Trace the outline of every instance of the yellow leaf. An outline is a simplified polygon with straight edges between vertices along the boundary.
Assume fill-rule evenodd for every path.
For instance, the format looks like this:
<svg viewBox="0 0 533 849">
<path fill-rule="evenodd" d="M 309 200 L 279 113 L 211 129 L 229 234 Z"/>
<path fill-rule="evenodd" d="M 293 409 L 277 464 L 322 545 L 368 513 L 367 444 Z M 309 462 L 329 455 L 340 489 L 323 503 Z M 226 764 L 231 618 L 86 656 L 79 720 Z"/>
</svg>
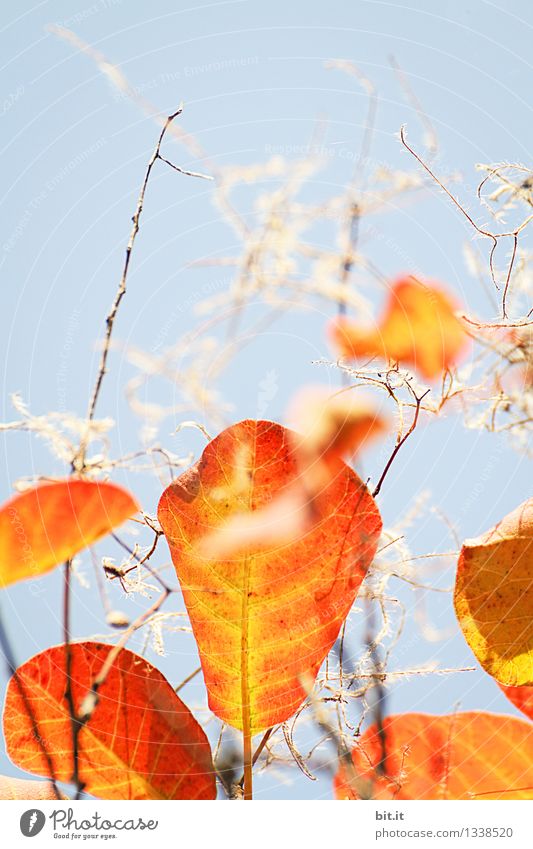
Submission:
<svg viewBox="0 0 533 849">
<path fill-rule="evenodd" d="M 476 539 L 466 541 L 462 548 L 459 560 L 454 599 L 456 613 L 466 639 L 483 668 L 501 683 L 512 687 L 533 684 L 533 499 L 529 499 L 487 532 Z"/>
</svg>

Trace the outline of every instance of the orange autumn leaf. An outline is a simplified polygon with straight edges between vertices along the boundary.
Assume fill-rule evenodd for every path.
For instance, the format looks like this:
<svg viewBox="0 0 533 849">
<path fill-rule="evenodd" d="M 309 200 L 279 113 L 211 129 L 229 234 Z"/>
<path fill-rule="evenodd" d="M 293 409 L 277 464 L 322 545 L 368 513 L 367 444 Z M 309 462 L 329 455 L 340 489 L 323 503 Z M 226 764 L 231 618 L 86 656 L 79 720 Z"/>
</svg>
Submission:
<svg viewBox="0 0 533 849">
<path fill-rule="evenodd" d="M 459 560 L 454 599 L 456 614 L 468 644 L 485 670 L 501 683 L 512 687 L 533 684 L 533 499 L 530 499 L 504 518 L 493 528 L 476 539 L 466 541 L 462 548 Z"/>
<path fill-rule="evenodd" d="M 315 521 L 320 522 L 321 516 L 315 509 L 313 496 L 308 496 L 305 487 L 297 484 L 293 487 L 289 487 L 263 507 L 249 511 L 237 511 L 199 540 L 196 547 L 196 555 L 207 561 L 225 561 L 232 560 L 246 550 L 258 551 L 262 550 L 267 552 L 296 542 L 309 532 Z"/>
<path fill-rule="evenodd" d="M 371 401 L 356 394 L 351 390 L 333 392 L 326 386 L 311 386 L 300 391 L 292 401 L 289 413 L 289 419 L 302 438 L 297 440 L 300 448 L 310 460 L 315 457 L 327 460 L 331 456 L 352 456 L 387 431 L 388 422 Z"/>
<path fill-rule="evenodd" d="M 201 727 L 161 673 L 140 656 L 124 649 L 118 655 L 98 693 L 97 705 L 79 734 L 79 774 L 87 792 L 102 799 L 215 799 L 215 780 L 209 744 Z M 7 754 L 17 766 L 31 773 L 66 782 L 71 780 L 73 769 L 71 725 L 66 699 L 66 648 L 60 645 L 40 653 L 21 666 L 9 682 L 4 711 L 4 730 Z M 78 712 L 112 647 L 98 642 L 72 643 L 72 687 L 74 703 Z M 53 776 L 49 772 L 47 760 L 33 733 L 20 690 L 21 685 L 30 701 L 38 730 L 51 759 Z"/>
<path fill-rule="evenodd" d="M 384 721 L 386 745 L 385 775 L 379 776 L 375 771 L 382 759 L 382 744 L 375 725 L 365 733 L 352 753 L 356 775 L 372 787 L 372 798 L 402 800 L 533 799 L 533 725 L 512 717 L 481 712 L 466 712 L 445 716 L 435 716 L 414 713 L 387 717 Z M 334 780 L 335 794 L 338 799 L 358 799 L 345 767 L 341 766 Z"/>
<path fill-rule="evenodd" d="M 444 370 L 454 365 L 465 349 L 468 339 L 460 320 L 455 316 L 456 307 L 448 295 L 436 285 L 426 285 L 412 276 L 400 278 L 393 284 L 384 311 L 375 328 L 361 326 L 346 318 L 336 320 L 330 329 L 331 337 L 336 348 L 342 356 L 356 359 L 377 357 L 415 368 L 424 377 L 431 380 L 439 377 Z"/>
<path fill-rule="evenodd" d="M 533 686 L 517 686 L 513 687 L 500 684 L 498 685 L 507 698 L 521 711 L 533 721 Z"/>
<path fill-rule="evenodd" d="M 375 503 L 359 477 L 339 458 L 332 460 L 332 472 L 324 488 L 313 500 L 314 522 L 289 542 L 253 544 L 244 541 L 231 558 L 209 559 L 202 555 L 202 540 L 238 515 L 245 518 L 291 495 L 300 470 L 294 433 L 270 421 L 244 421 L 225 430 L 207 446 L 199 462 L 164 491 L 157 514 L 168 542 L 199 649 L 210 707 L 222 720 L 248 734 L 273 726 L 291 716 L 306 696 L 302 677 L 315 677 L 353 603 L 362 580 L 374 556 L 381 529 L 381 520 Z"/>
<path fill-rule="evenodd" d="M 287 486 L 282 493 L 262 507 L 245 513 L 238 512 L 202 539 L 200 548 L 203 555 L 210 559 L 227 559 L 245 546 L 262 547 L 266 542 L 268 546 L 294 541 L 302 537 L 320 517 L 315 512 L 314 497 L 326 487 L 328 482 L 338 472 L 338 458 L 347 454 L 352 456 L 387 430 L 388 422 L 368 400 L 354 398 L 354 394 L 345 392 L 333 393 L 324 386 L 306 388 L 296 396 L 292 403 L 289 417 L 300 432 L 290 434 L 292 449 L 298 468 L 292 486 Z"/>
<path fill-rule="evenodd" d="M 0 778 L 0 800 L 57 800 L 58 798 L 51 782 L 19 779 L 1 775 Z"/>
<path fill-rule="evenodd" d="M 43 483 L 14 496 L 0 507 L 0 589 L 17 581 L 42 575 L 95 542 L 138 512 L 139 506 L 129 492 L 114 484 L 73 479 L 57 482 Z"/>
</svg>

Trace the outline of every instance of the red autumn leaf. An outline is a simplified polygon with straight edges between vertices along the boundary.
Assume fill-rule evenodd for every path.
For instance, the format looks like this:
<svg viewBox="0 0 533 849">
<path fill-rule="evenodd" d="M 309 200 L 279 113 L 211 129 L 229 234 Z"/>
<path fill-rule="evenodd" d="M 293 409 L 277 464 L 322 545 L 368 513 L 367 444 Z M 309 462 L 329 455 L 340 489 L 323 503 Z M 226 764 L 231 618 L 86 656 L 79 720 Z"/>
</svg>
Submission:
<svg viewBox="0 0 533 849">
<path fill-rule="evenodd" d="M 140 656 L 124 649 L 118 655 L 98 693 L 98 703 L 79 733 L 79 774 L 87 792 L 104 799 L 213 799 L 217 794 L 209 744 L 202 729 L 161 673 Z M 4 714 L 4 731 L 8 756 L 17 766 L 32 773 L 67 782 L 71 780 L 74 766 L 70 718 L 66 700 L 66 648 L 60 645 L 40 653 L 21 666 L 8 685 Z M 96 642 L 72 643 L 72 693 L 78 713 L 112 646 Z M 21 685 L 30 701 L 38 730 L 51 759 L 53 772 L 50 776 L 46 758 L 33 733 L 20 691 Z"/>
<path fill-rule="evenodd" d="M 533 721 L 533 687 L 529 686 L 515 686 L 515 687 L 499 684 L 500 689 L 513 704 L 527 716 Z"/>
<path fill-rule="evenodd" d="M 243 730 L 246 736 L 284 721 L 295 711 L 306 695 L 301 678 L 315 677 L 353 603 L 362 580 L 374 556 L 381 529 L 381 520 L 375 503 L 359 477 L 338 458 L 332 459 L 329 480 L 313 499 L 313 522 L 300 536 L 285 543 L 241 539 L 240 549 L 230 558 L 207 558 L 202 555 L 202 540 L 239 516 L 244 519 L 292 493 L 299 474 L 298 436 L 273 422 L 244 421 L 225 430 L 207 446 L 199 462 L 164 491 L 157 514 L 168 542 L 199 649 L 211 709 L 226 723 Z"/>
<path fill-rule="evenodd" d="M 0 800 L 58 800 L 51 782 L 39 781 L 20 779 L 4 776 L 0 776 Z"/>
<path fill-rule="evenodd" d="M 465 349 L 468 339 L 462 324 L 455 314 L 456 308 L 449 296 L 436 285 L 426 285 L 412 276 L 399 278 L 393 285 L 384 311 L 375 328 L 361 326 L 346 318 L 336 320 L 329 331 L 335 346 L 342 356 L 356 359 L 376 357 L 414 367 L 424 377 L 431 380 L 439 377 L 444 370 L 454 365 Z"/>
<path fill-rule="evenodd" d="M 72 479 L 58 482 L 43 483 L 14 496 L 0 508 L 0 588 L 17 581 L 40 576 L 95 542 L 138 512 L 139 506 L 130 493 L 115 484 Z"/>
<path fill-rule="evenodd" d="M 382 760 L 382 743 L 375 725 L 365 733 L 352 753 L 356 776 L 373 788 L 372 797 L 376 799 L 419 800 L 446 799 L 533 799 L 533 725 L 512 717 L 480 712 L 466 712 L 445 716 L 433 716 L 422 714 L 407 714 L 388 717 L 384 720 L 386 747 L 385 776 L 376 777 L 376 768 Z M 334 781 L 336 797 L 340 799 L 358 799 L 353 782 L 344 767 L 340 767 Z"/>
<path fill-rule="evenodd" d="M 533 556 L 533 499 L 529 499 L 500 521 L 496 526 L 477 538 L 464 542 L 459 559 L 454 598 L 456 614 L 466 639 L 481 665 L 499 682 L 513 687 L 533 684 L 533 581 L 531 571 Z"/>
</svg>

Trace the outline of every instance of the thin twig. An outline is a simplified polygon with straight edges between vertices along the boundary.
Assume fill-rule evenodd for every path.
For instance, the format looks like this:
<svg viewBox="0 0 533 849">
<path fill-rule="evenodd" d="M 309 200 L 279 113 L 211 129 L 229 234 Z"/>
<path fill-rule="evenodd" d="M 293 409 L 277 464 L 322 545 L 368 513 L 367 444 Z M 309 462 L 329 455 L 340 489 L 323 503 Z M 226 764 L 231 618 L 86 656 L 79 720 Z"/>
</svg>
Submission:
<svg viewBox="0 0 533 849">
<path fill-rule="evenodd" d="M 373 793 L 373 781 L 359 775 L 353 760 L 351 752 L 342 737 L 330 722 L 320 701 L 313 692 L 313 681 L 302 678 L 301 682 L 308 695 L 309 703 L 313 711 L 315 722 L 324 731 L 326 735 L 336 746 L 339 763 L 343 768 L 345 775 L 345 779 L 350 788 L 360 799 L 367 800 L 372 799 Z"/>
<path fill-rule="evenodd" d="M 296 720 L 299 718 L 299 714 L 297 714 L 290 729 L 288 723 L 283 724 L 282 728 L 285 740 L 290 753 L 298 767 L 305 776 L 312 781 L 316 781 L 317 777 L 313 774 L 307 766 L 304 758 L 298 750 L 294 743 L 293 736 L 293 731 Z"/>
<path fill-rule="evenodd" d="M 148 560 L 149 554 L 141 557 L 115 534 L 112 531 L 111 536 L 131 557 L 137 561 L 137 565 L 143 565 L 154 579 L 157 580 L 161 587 L 170 594 L 172 592 L 177 591 L 167 585 L 163 578 L 149 565 Z"/>
<path fill-rule="evenodd" d="M 367 625 L 365 637 L 365 641 L 375 674 L 373 686 L 370 691 L 373 695 L 373 715 L 376 727 L 376 731 L 380 744 L 380 756 L 375 765 L 376 774 L 386 776 L 387 752 L 387 737 L 384 720 L 385 712 L 386 691 L 383 682 L 383 671 L 377 648 L 372 602 L 369 600 L 367 604 Z"/>
<path fill-rule="evenodd" d="M 71 583 L 72 561 L 67 559 L 64 566 L 63 626 L 65 657 L 65 674 L 66 678 L 65 697 L 67 703 L 70 721 L 71 731 L 73 765 L 71 779 L 76 788 L 75 799 L 79 799 L 84 789 L 84 783 L 81 779 L 79 772 L 79 735 L 81 727 L 77 717 L 77 712 L 74 700 L 72 685 L 72 665 L 73 659 L 72 655 L 70 621 L 71 597 Z"/>
<path fill-rule="evenodd" d="M 17 670 L 17 665 L 0 612 L 0 643 L 9 678 L 12 678 L 19 692 L 26 714 L 30 721 L 33 737 L 37 743 L 46 761 L 48 769 L 48 774 L 55 796 L 59 801 L 63 798 L 57 786 L 54 767 L 52 759 L 45 742 L 40 732 L 37 720 L 32 706 L 31 701 L 24 684 Z"/>
<path fill-rule="evenodd" d="M 191 673 L 178 685 L 174 688 L 174 692 L 177 694 L 201 672 L 202 668 L 203 667 L 199 666 Z"/>
<path fill-rule="evenodd" d="M 80 730 L 90 719 L 98 703 L 98 694 L 119 654 L 125 646 L 132 634 L 145 624 L 153 614 L 157 612 L 171 592 L 166 587 L 161 594 L 151 606 L 146 610 L 125 630 L 120 639 L 110 650 L 98 674 L 93 681 L 84 699 L 76 716 L 78 726 Z"/>
<path fill-rule="evenodd" d="M 270 727 L 264 734 L 252 757 L 252 768 L 256 764 L 265 746 L 268 741 L 274 730 L 274 727 Z M 238 786 L 243 787 L 245 778 L 244 773 L 243 774 L 238 782 Z"/>
<path fill-rule="evenodd" d="M 124 263 L 120 281 L 114 300 L 106 319 L 106 330 L 99 368 L 88 410 L 88 417 L 89 423 L 94 417 L 97 403 L 106 369 L 115 319 L 122 300 L 126 292 L 127 281 L 131 257 L 136 238 L 139 231 L 139 221 L 142 213 L 147 186 L 155 163 L 160 158 L 160 149 L 167 129 L 182 112 L 181 105 L 176 111 L 167 117 L 160 133 L 155 147 L 146 169 L 132 220 L 133 224 L 127 244 Z M 77 470 L 83 469 L 85 454 L 87 446 L 85 439 L 80 446 L 76 464 Z M 179 170 L 177 166 L 172 166 Z M 192 176 L 194 172 L 189 172 Z"/>
<path fill-rule="evenodd" d="M 365 169 L 370 151 L 375 127 L 378 99 L 377 91 L 374 85 L 353 62 L 344 60 L 337 60 L 327 63 L 326 67 L 339 69 L 355 77 L 368 94 L 368 107 L 361 144 L 358 162 L 348 190 L 349 203 L 347 213 L 347 230 L 346 249 L 341 257 L 339 282 L 343 290 L 347 289 L 354 263 L 359 233 L 361 214 L 360 204 L 354 199 L 355 189 L 358 183 L 359 175 L 359 168 L 363 176 L 360 189 L 364 189 L 364 179 Z M 340 297 L 338 303 L 338 314 L 341 318 L 346 314 L 347 308 L 346 297 Z M 346 376 L 342 374 L 342 380 L 346 383 Z"/>
<path fill-rule="evenodd" d="M 504 289 L 502 297 L 502 307 L 503 317 L 507 318 L 507 298 L 511 277 L 514 264 L 517 252 L 518 244 L 518 234 L 516 231 L 513 235 L 513 248 L 504 286 Z"/>
<path fill-rule="evenodd" d="M 507 318 L 506 301 L 513 267 L 517 249 L 519 233 L 533 220 L 533 216 L 528 216 L 518 227 L 511 231 L 499 233 L 493 233 L 484 229 L 477 224 L 472 217 L 429 167 L 422 158 L 407 142 L 405 136 L 405 126 L 400 127 L 400 139 L 402 144 L 436 183 L 468 221 L 478 234 L 488 238 L 493 242 L 489 257 L 489 265 L 493 282 L 497 289 L 499 289 L 494 270 L 494 254 L 500 238 L 513 237 L 513 249 L 511 259 L 508 267 L 502 300 L 502 307 L 503 319 Z"/>
<path fill-rule="evenodd" d="M 98 69 L 107 79 L 120 95 L 128 98 L 146 115 L 153 119 L 158 125 L 162 125 L 164 120 L 156 106 L 140 93 L 137 87 L 131 84 L 120 67 L 114 63 L 100 51 L 81 39 L 76 33 L 63 26 L 55 24 L 50 24 L 45 28 L 50 32 L 73 46 L 77 50 L 89 57 L 95 64 Z M 208 161 L 208 157 L 196 138 L 177 125 L 172 125 L 169 130 L 170 134 L 183 145 L 196 158 Z M 215 163 L 209 162 L 209 167 L 215 169 Z"/>
<path fill-rule="evenodd" d="M 407 99 L 415 110 L 421 124 L 424 128 L 426 132 L 426 144 L 430 158 L 433 158 L 437 152 L 438 148 L 438 138 L 436 130 L 421 103 L 419 99 L 409 82 L 408 77 L 403 69 L 398 62 L 394 55 L 389 55 L 389 62 Z"/>
<path fill-rule="evenodd" d="M 533 321 L 524 320 L 522 321 L 499 323 L 485 323 L 477 322 L 466 315 L 461 315 L 461 319 L 474 326 L 481 329 L 504 328 L 528 327 L 533 326 Z"/>
<path fill-rule="evenodd" d="M 372 495 L 375 498 L 379 493 L 386 476 L 396 456 L 403 445 L 416 428 L 419 416 L 421 403 L 430 391 L 429 389 L 421 396 L 416 396 L 416 403 L 415 412 L 411 426 L 407 432 L 397 443 L 387 463 L 375 488 Z"/>
<path fill-rule="evenodd" d="M 158 155 L 157 158 L 182 175 L 199 178 L 211 181 L 214 179 L 211 175 L 208 175 L 201 172 L 192 171 L 176 165 L 167 159 L 160 155 Z"/>
</svg>

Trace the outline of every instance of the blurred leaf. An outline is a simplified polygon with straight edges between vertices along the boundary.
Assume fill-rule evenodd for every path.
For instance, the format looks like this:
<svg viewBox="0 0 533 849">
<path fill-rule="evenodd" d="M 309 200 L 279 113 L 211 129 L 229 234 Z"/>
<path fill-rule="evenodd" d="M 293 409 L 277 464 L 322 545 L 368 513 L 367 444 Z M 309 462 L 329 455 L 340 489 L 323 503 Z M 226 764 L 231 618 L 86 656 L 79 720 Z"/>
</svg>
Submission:
<svg viewBox="0 0 533 849">
<path fill-rule="evenodd" d="M 352 389 L 333 392 L 327 386 L 310 386 L 300 391 L 292 401 L 289 418 L 294 427 L 303 437 L 297 441 L 300 449 L 306 456 L 308 462 L 319 460 L 327 461 L 331 456 L 353 456 L 387 431 L 389 427 L 388 421 L 380 412 L 372 401 L 355 393 Z"/>
<path fill-rule="evenodd" d="M 456 307 L 447 294 L 435 285 L 426 285 L 410 276 L 398 279 L 392 286 L 384 312 L 375 327 L 362 327 L 349 319 L 337 319 L 330 329 L 331 337 L 336 348 L 342 356 L 356 359 L 377 357 L 415 368 L 426 379 L 437 379 L 445 369 L 455 364 L 465 348 L 468 338 L 460 321 L 455 315 Z"/>
<path fill-rule="evenodd" d="M 385 776 L 376 777 L 375 769 L 382 759 L 382 743 L 374 725 L 365 733 L 352 753 L 355 770 L 362 779 L 375 780 L 372 798 L 401 800 L 518 799 L 533 799 L 533 726 L 519 719 L 482 712 L 466 712 L 443 716 L 434 716 L 422 714 L 406 714 L 387 717 L 384 721 L 386 748 Z M 338 799 L 358 799 L 344 770 L 341 766 L 334 780 L 335 794 Z"/>
</svg>

